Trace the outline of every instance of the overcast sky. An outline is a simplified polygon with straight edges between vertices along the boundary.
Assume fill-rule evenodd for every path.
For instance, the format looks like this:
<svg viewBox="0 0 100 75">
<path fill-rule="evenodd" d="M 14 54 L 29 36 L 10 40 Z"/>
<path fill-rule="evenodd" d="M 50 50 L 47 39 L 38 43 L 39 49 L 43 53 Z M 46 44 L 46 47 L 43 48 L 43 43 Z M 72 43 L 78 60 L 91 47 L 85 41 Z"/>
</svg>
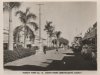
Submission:
<svg viewBox="0 0 100 75">
<path fill-rule="evenodd" d="M 46 37 L 46 33 L 44 30 L 43 32 L 44 26 L 46 23 L 46 21 L 50 21 L 54 22 L 51 24 L 54 25 L 56 28 L 56 30 L 60 30 L 62 32 L 61 36 L 71 41 L 72 41 L 74 36 L 78 35 L 79 33 L 83 33 L 83 35 L 85 31 L 86 33 L 86 30 L 94 24 L 97 20 L 97 15 L 96 2 L 61 2 L 63 3 L 59 2 L 44 2 L 42 6 L 41 12 L 42 12 L 41 20 L 42 22 L 42 37 L 46 38 L 44 37 Z M 22 3 L 21 8 L 20 6 L 19 10 L 26 11 L 24 10 L 28 7 L 30 8 L 30 12 L 34 13 L 35 15 L 36 13 L 37 19 L 34 21 L 38 24 L 39 17 L 38 13 L 39 13 L 38 3 L 34 3 L 30 2 L 31 3 Z M 15 16 L 15 11 L 17 11 L 17 9 L 15 10 L 14 8 L 13 13 L 13 23 L 12 23 L 14 28 L 19 25 L 21 25 L 21 23 L 19 19 L 17 19 L 19 18 Z M 4 26 L 6 30 L 9 25 L 9 16 L 7 12 L 4 12 Z"/>
</svg>

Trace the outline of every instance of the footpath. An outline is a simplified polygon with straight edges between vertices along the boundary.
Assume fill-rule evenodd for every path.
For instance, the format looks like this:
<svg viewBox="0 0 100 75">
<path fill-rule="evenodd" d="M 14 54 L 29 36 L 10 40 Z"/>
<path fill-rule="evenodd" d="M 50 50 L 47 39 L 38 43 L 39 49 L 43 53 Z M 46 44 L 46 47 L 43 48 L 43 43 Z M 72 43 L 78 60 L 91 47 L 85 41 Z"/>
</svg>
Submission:
<svg viewBox="0 0 100 75">
<path fill-rule="evenodd" d="M 42 51 L 37 51 L 35 55 L 33 55 L 20 59 L 10 62 L 6 64 L 4 64 L 5 68 L 7 66 L 22 66 L 27 65 L 31 66 L 32 65 L 37 66 L 44 67 L 44 68 L 48 66 L 55 60 L 61 60 L 66 56 L 75 56 L 73 55 L 66 55 L 66 53 L 73 53 L 73 51 L 71 50 L 65 50 L 61 48 L 60 48 L 58 52 L 55 50 L 48 50 L 45 55 Z"/>
</svg>

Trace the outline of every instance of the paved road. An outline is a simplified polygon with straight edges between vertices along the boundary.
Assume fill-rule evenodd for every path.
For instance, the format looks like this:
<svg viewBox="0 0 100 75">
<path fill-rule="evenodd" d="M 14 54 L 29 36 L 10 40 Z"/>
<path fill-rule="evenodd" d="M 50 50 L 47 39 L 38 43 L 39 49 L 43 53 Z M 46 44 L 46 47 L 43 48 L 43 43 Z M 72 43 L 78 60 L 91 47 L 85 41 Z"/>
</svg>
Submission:
<svg viewBox="0 0 100 75">
<path fill-rule="evenodd" d="M 38 70 L 36 71 L 41 70 L 96 70 L 96 66 L 94 65 L 89 61 L 83 59 L 80 54 L 76 54 L 72 52 L 74 51 L 70 50 L 72 49 L 64 50 L 61 48 L 57 53 L 56 50 L 50 50 L 46 52 L 48 53 L 44 54 L 44 53 L 39 51 L 35 53 L 37 54 L 33 55 L 32 55 L 28 57 L 27 57 L 11 62 L 8 63 L 3 66 L 5 66 L 5 70 Z"/>
</svg>

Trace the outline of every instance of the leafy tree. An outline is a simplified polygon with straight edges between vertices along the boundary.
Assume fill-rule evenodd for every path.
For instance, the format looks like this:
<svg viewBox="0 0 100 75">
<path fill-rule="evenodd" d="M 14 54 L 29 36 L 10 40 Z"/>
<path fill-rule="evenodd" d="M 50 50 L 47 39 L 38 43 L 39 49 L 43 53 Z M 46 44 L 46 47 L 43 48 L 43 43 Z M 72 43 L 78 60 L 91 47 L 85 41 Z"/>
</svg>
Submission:
<svg viewBox="0 0 100 75">
<path fill-rule="evenodd" d="M 64 46 L 69 44 L 69 41 L 66 39 L 62 37 L 60 38 L 59 39 L 59 43 L 60 47 L 62 44 Z"/>
</svg>

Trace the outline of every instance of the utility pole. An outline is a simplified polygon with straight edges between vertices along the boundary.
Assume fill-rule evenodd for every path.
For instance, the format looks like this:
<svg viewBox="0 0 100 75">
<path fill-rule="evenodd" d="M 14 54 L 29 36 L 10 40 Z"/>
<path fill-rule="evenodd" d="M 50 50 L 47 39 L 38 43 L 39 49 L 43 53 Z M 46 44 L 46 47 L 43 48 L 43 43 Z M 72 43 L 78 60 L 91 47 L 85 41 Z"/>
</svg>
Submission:
<svg viewBox="0 0 100 75">
<path fill-rule="evenodd" d="M 42 40 L 41 33 L 41 14 L 42 16 L 41 11 L 41 6 L 45 4 L 37 4 L 39 7 L 39 50 L 40 48 L 39 52 L 43 52 Z"/>
<path fill-rule="evenodd" d="M 42 40 L 41 39 L 41 14 L 42 16 L 41 10 L 41 6 L 45 4 L 37 4 L 39 7 L 39 42 L 40 44 Z"/>
</svg>

